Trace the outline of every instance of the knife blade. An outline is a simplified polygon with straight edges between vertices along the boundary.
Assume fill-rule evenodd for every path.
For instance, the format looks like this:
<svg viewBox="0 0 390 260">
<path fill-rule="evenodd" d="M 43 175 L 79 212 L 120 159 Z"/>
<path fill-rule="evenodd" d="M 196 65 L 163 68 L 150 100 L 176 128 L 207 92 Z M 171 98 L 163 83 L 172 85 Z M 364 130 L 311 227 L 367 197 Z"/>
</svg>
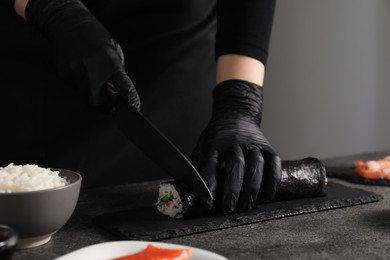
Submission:
<svg viewBox="0 0 390 260">
<path fill-rule="evenodd" d="M 147 156 L 169 175 L 177 181 L 184 183 L 186 185 L 196 194 L 206 200 L 212 200 L 213 196 L 205 183 L 203 179 L 195 168 L 190 162 L 176 146 L 156 127 L 141 113 L 130 109 L 127 105 L 124 100 L 120 98 L 120 101 L 117 101 L 116 113 L 118 126 L 124 134 Z"/>
</svg>

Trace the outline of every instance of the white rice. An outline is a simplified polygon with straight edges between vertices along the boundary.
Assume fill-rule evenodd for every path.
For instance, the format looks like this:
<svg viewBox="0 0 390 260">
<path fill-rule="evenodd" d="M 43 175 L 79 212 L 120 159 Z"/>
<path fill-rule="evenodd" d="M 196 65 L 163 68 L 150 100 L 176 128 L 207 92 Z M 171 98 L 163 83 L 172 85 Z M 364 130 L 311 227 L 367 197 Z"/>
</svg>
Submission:
<svg viewBox="0 0 390 260">
<path fill-rule="evenodd" d="M 169 183 L 162 183 L 159 187 L 159 192 L 157 201 L 155 204 L 157 207 L 158 211 L 159 211 L 163 214 L 168 216 L 172 218 L 182 218 L 183 216 L 183 207 L 181 199 L 179 194 L 173 185 Z"/>
<path fill-rule="evenodd" d="M 34 191 L 54 188 L 64 186 L 68 183 L 66 179 L 59 176 L 59 171 L 51 171 L 50 169 L 38 167 L 37 165 L 15 165 L 12 163 L 5 167 L 0 167 L 0 193 L 8 193 L 19 192 Z"/>
</svg>

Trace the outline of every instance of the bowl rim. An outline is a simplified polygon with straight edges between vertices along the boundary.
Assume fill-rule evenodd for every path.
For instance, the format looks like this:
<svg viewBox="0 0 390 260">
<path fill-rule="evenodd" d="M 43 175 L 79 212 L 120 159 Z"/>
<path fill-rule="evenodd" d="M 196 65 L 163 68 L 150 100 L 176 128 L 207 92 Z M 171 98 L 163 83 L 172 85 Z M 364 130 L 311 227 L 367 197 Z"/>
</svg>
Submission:
<svg viewBox="0 0 390 260">
<path fill-rule="evenodd" d="M 82 176 L 78 173 L 74 171 L 66 169 L 60 168 L 53 168 L 49 167 L 46 169 L 49 169 L 53 171 L 59 171 L 59 175 L 61 175 L 61 172 L 64 171 L 69 172 L 76 175 L 77 176 L 77 180 L 63 186 L 52 188 L 38 190 L 32 191 L 11 192 L 5 193 L 0 193 L 0 197 L 10 196 L 12 195 L 13 196 L 17 195 L 19 196 L 29 194 L 35 194 L 42 193 L 51 192 L 64 189 L 81 184 L 82 178 Z"/>
</svg>

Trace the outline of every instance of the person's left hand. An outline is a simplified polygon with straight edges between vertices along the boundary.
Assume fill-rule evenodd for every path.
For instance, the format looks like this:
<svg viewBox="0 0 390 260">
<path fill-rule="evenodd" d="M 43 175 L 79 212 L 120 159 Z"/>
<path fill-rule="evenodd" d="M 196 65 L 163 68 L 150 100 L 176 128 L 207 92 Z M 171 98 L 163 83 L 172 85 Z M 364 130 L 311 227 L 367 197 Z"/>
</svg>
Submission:
<svg viewBox="0 0 390 260">
<path fill-rule="evenodd" d="M 214 201 L 202 201 L 203 206 L 207 208 L 219 207 L 223 213 L 230 213 L 234 211 L 247 211 L 253 208 L 257 201 L 266 202 L 272 200 L 274 196 L 281 178 L 281 160 L 262 133 L 260 126 L 262 115 L 262 88 L 252 83 L 240 80 L 228 80 L 217 85 L 213 96 L 214 100 L 212 117 L 208 125 L 202 133 L 192 154 L 191 161 L 198 170 L 214 197 Z"/>
</svg>

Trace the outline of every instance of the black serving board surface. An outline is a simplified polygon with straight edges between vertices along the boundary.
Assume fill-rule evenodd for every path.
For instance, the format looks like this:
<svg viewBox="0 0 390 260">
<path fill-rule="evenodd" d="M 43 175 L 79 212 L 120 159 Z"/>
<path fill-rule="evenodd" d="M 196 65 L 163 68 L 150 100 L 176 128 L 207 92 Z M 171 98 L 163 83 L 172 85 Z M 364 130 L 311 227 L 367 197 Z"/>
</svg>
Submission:
<svg viewBox="0 0 390 260">
<path fill-rule="evenodd" d="M 311 213 L 374 202 L 383 198 L 382 196 L 371 192 L 360 189 L 352 188 L 336 183 L 330 182 L 327 189 L 327 195 L 323 197 L 309 198 L 275 202 L 260 205 L 251 211 L 246 213 L 237 213 L 229 215 L 207 215 L 183 219 L 173 219 L 158 212 L 155 206 L 140 208 L 108 213 L 96 216 L 93 220 L 95 224 L 112 233 L 121 239 L 140 240 L 153 241 L 194 234 L 197 233 L 229 228 L 242 225 L 255 223 L 297 215 Z"/>
<path fill-rule="evenodd" d="M 390 186 L 390 180 L 372 180 L 363 178 L 360 176 L 355 172 L 355 168 L 354 166 L 350 166 L 342 167 L 333 166 L 331 167 L 326 167 L 327 178 L 328 177 L 332 177 L 342 179 L 349 182 L 354 183 L 366 185 L 367 185 Z"/>
</svg>

